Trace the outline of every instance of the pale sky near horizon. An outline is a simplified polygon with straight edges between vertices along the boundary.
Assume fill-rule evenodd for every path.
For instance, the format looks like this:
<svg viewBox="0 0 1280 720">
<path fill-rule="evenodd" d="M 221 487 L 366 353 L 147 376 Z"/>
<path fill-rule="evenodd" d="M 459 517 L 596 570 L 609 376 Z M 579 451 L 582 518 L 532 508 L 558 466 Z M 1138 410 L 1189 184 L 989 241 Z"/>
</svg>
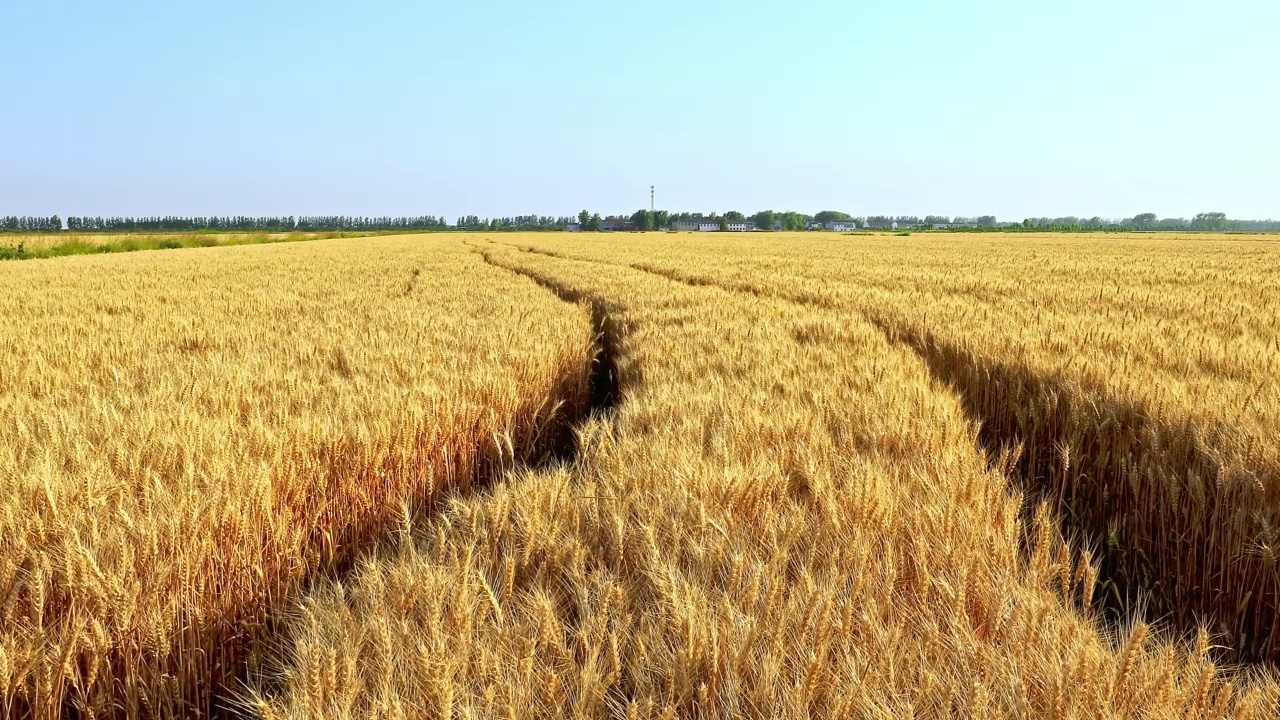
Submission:
<svg viewBox="0 0 1280 720">
<path fill-rule="evenodd" d="M 677 211 L 840 210 L 857 215 L 877 214 L 1123 217 L 1149 211 L 1164 217 L 1219 210 L 1237 218 L 1280 218 L 1280 4 L 1272 0 L 1080 0 L 1055 4 L 1009 0 L 850 3 L 827 0 L 718 2 L 447 2 L 128 2 L 5 0 L 0 15 L 0 214 L 76 215 L 239 214 L 482 215 L 624 213 L 648 206 L 649 185 L 657 185 L 659 207 Z"/>
</svg>

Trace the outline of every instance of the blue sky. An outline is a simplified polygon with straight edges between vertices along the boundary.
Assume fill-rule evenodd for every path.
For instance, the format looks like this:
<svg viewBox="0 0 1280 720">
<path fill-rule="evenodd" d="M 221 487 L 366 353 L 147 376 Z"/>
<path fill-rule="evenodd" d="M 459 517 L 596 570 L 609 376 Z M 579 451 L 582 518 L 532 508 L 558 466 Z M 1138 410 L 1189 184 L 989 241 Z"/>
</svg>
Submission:
<svg viewBox="0 0 1280 720">
<path fill-rule="evenodd" d="M 0 214 L 391 214 L 500 215 L 628 212 L 647 205 L 649 185 L 657 184 L 659 207 L 689 211 L 838 209 L 857 214 L 995 214 L 1005 220 L 1044 215 L 1126 216 L 1146 211 L 1173 217 L 1211 209 L 1246 218 L 1280 217 L 1280 4 L 1273 0 L 1005 2 L 668 2 L 278 2 L 129 2 L 4 0 L 0 16 Z"/>
</svg>

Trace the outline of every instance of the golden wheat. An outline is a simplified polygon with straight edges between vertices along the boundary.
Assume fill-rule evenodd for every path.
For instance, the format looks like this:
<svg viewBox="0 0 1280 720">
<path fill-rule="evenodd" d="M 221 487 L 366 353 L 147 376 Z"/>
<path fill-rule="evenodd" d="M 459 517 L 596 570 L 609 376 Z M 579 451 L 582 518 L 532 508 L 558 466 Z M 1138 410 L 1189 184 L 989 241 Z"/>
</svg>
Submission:
<svg viewBox="0 0 1280 720">
<path fill-rule="evenodd" d="M 1020 472 L 1029 490 L 1052 501 L 1091 547 L 1103 570 L 1098 600 L 1117 616 L 1142 606 L 1183 632 L 1206 619 L 1235 660 L 1280 660 L 1280 417 L 1280 243 L 1266 236 L 1131 237 L 1066 235 L 893 237 L 804 234 L 755 237 L 627 236 L 602 244 L 577 239 L 550 244 L 532 236 L 523 245 L 538 251 L 630 266 L 697 285 L 711 284 L 863 316 L 920 354 L 936 378 L 955 387 L 993 452 L 1002 444 L 1021 445 Z"/>
<path fill-rule="evenodd" d="M 1261 239 L 1056 236 L 586 235 L 500 234 L 348 241 L 3 264 L 0 336 L 0 533 L 19 540 L 0 554 L 0 708 L 9 716 L 195 716 L 238 707 L 260 717 L 839 717 L 1264 718 L 1280 713 L 1280 687 L 1266 663 L 1244 671 L 1232 661 L 1275 659 L 1275 552 L 1280 333 L 1275 326 L 1280 248 Z M 590 397 L 622 403 L 577 425 L 576 455 L 560 464 L 531 466 Z M 605 353 L 588 388 L 594 321 Z M 476 479 L 499 476 L 504 482 L 469 493 Z M 430 513 L 448 485 L 460 491 Z M 605 368 L 619 386 L 601 391 Z"/>
<path fill-rule="evenodd" d="M 572 298 L 588 298 L 611 315 L 623 401 L 612 419 L 596 419 L 582 429 L 582 452 L 572 465 L 541 472 L 520 471 L 488 493 L 457 501 L 408 542 L 364 562 L 352 578 L 309 592 L 288 623 L 286 648 L 247 701 L 272 718 L 393 716 L 408 707 L 422 717 L 1227 717 L 1268 717 L 1276 712 L 1280 689 L 1270 675 L 1223 673 L 1212 664 L 1209 637 L 1202 629 L 1194 646 L 1179 646 L 1140 623 L 1111 637 L 1090 601 L 1097 568 L 1062 536 L 1050 505 L 1028 514 L 1008 474 L 1015 459 L 990 464 L 965 397 L 937 376 L 926 356 L 881 326 L 883 318 L 822 294 L 820 284 L 777 272 L 800 239 L 700 241 L 649 235 L 606 239 L 469 238 L 487 260 Z M 726 259 L 732 241 L 751 256 L 750 271 Z M 353 668 L 348 681 L 325 681 L 332 666 Z M 903 316 L 926 309 L 900 304 Z"/>
<path fill-rule="evenodd" d="M 509 277 L 455 244 L 411 237 L 13 262 L 0 267 L 0 538 L 0 704 L 10 717 L 209 715 L 233 686 L 264 623 L 314 572 L 338 569 L 371 541 L 405 524 L 444 493 L 532 455 L 585 398 L 593 330 L 585 312 L 528 287 L 509 288 Z"/>
</svg>

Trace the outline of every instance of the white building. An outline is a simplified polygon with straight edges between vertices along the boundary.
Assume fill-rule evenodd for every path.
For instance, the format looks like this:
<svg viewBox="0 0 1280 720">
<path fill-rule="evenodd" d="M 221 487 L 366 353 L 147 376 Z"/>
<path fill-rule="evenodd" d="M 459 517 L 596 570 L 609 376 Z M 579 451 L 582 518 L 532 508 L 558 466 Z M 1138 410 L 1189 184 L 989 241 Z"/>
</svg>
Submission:
<svg viewBox="0 0 1280 720">
<path fill-rule="evenodd" d="M 609 217 L 601 221 L 601 230 L 608 231 L 634 230 L 634 223 L 628 219 L 616 217 Z"/>
<path fill-rule="evenodd" d="M 565 230 L 569 232 L 577 232 L 581 231 L 581 225 L 578 223 L 569 223 L 565 225 Z"/>
<path fill-rule="evenodd" d="M 859 228 L 856 220 L 839 221 L 832 221 L 825 224 L 826 228 L 833 231 L 842 232 L 858 230 Z"/>
<path fill-rule="evenodd" d="M 669 228 L 674 231 L 682 231 L 717 232 L 722 230 L 722 224 L 728 231 L 737 232 L 745 232 L 754 228 L 754 224 L 749 220 L 745 219 L 737 220 L 724 220 L 720 218 L 704 218 L 700 217 L 673 221 Z"/>
</svg>

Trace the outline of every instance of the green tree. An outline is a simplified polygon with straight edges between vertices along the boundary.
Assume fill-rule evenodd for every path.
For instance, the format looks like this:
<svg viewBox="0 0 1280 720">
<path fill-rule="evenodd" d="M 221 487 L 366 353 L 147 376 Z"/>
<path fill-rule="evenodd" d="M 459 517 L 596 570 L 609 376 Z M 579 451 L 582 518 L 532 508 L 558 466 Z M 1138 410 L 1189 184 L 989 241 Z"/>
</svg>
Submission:
<svg viewBox="0 0 1280 720">
<path fill-rule="evenodd" d="M 727 211 L 724 217 L 730 220 L 739 221 L 745 219 L 743 213 L 736 211 Z"/>
<path fill-rule="evenodd" d="M 847 221 L 853 219 L 850 215 L 842 212 L 830 210 L 825 210 L 816 214 L 813 218 L 818 223 L 825 223 L 833 221 Z"/>
<path fill-rule="evenodd" d="M 578 218 L 579 223 L 582 229 L 587 229 L 590 220 L 591 214 L 585 209 L 579 213 Z"/>
<path fill-rule="evenodd" d="M 1226 229 L 1227 219 L 1225 213 L 1219 212 L 1203 212 L 1197 214 L 1192 221 L 1192 228 L 1197 230 L 1218 231 Z"/>
<path fill-rule="evenodd" d="M 789 231 L 805 230 L 807 221 L 811 218 L 801 213 L 790 211 L 779 214 L 783 224 L 783 229 Z"/>
<path fill-rule="evenodd" d="M 600 231 L 602 226 L 602 219 L 599 213 L 593 213 L 584 225 L 584 230 L 595 231 Z"/>
<path fill-rule="evenodd" d="M 762 230 L 771 231 L 774 227 L 776 219 L 776 213 L 770 210 L 766 210 L 757 213 L 754 217 L 755 226 Z"/>
<path fill-rule="evenodd" d="M 653 225 L 653 214 L 648 210 L 641 209 L 631 216 L 631 220 L 636 230 L 645 231 L 652 229 Z"/>
<path fill-rule="evenodd" d="M 1147 229 L 1156 224 L 1158 219 L 1156 213 L 1147 213 L 1137 214 L 1132 220 L 1133 224 L 1142 229 Z"/>
<path fill-rule="evenodd" d="M 670 226 L 671 219 L 669 211 L 654 211 L 652 214 L 653 218 L 652 222 L 655 229 L 665 229 Z"/>
</svg>

